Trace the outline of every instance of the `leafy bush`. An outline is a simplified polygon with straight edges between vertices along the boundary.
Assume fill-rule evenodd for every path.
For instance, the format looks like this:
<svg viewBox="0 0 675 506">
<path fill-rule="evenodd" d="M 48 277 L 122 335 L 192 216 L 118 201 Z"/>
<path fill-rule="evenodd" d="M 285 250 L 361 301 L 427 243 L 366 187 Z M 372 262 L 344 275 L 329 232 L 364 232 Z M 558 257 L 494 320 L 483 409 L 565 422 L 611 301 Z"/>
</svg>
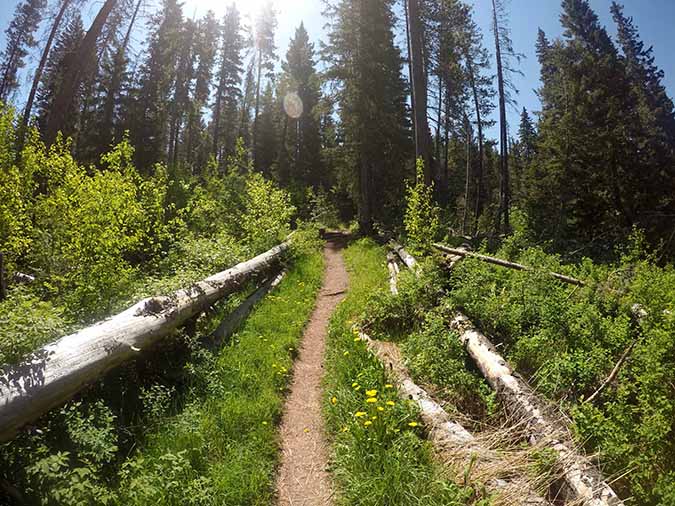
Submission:
<svg viewBox="0 0 675 506">
<path fill-rule="evenodd" d="M 63 334 L 68 327 L 61 308 L 55 307 L 49 302 L 41 301 L 25 289 L 16 288 L 10 291 L 8 298 L 0 303 L 0 365 L 16 362 L 30 352 Z"/>
<path fill-rule="evenodd" d="M 406 201 L 407 205 L 404 220 L 407 241 L 412 253 L 424 253 L 431 251 L 431 245 L 440 233 L 440 209 L 434 204 L 433 187 L 425 185 L 423 174 L 424 170 L 423 161 L 419 157 L 416 167 L 416 182 L 414 186 L 408 186 L 406 192 Z"/>
<path fill-rule="evenodd" d="M 275 245 L 290 232 L 290 220 L 296 209 L 291 205 L 288 193 L 276 187 L 274 183 L 266 179 L 260 174 L 252 174 L 246 184 L 245 211 L 241 219 L 241 225 L 245 241 L 254 252 L 261 252 Z"/>
</svg>

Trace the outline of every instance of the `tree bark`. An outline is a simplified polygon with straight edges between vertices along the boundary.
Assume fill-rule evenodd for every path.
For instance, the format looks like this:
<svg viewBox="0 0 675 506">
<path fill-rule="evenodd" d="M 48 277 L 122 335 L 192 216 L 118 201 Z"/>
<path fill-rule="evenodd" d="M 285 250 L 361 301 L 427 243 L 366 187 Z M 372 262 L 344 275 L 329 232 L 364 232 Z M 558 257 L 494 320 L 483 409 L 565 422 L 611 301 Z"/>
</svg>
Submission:
<svg viewBox="0 0 675 506">
<path fill-rule="evenodd" d="M 470 189 L 471 167 L 471 152 L 472 138 L 471 125 L 468 116 L 465 114 L 466 144 L 466 170 L 465 193 L 465 199 L 462 224 L 462 235 L 465 235 L 468 222 L 468 211 L 470 199 Z"/>
<path fill-rule="evenodd" d="M 477 124 L 479 152 L 478 168 L 475 175 L 476 181 L 476 194 L 474 212 L 474 225 L 473 229 L 474 236 L 477 232 L 478 226 L 478 221 L 482 213 L 483 206 L 482 197 L 482 189 L 484 166 L 484 154 L 483 131 L 482 119 L 480 109 L 480 102 L 472 63 L 467 54 L 465 54 L 468 68 L 470 83 L 472 90 Z"/>
<path fill-rule="evenodd" d="M 359 331 L 359 336 L 367 345 L 372 354 L 378 358 L 397 386 L 399 395 L 405 401 L 412 400 L 417 404 L 429 438 L 445 461 L 459 472 L 464 473 L 464 479 L 484 484 L 489 491 L 499 496 L 500 502 L 521 506 L 550 505 L 550 503 L 534 491 L 524 472 L 518 474 L 513 462 L 509 462 L 508 455 L 482 446 L 471 433 L 458 423 L 423 389 L 415 384 L 406 368 L 398 347 L 393 343 L 373 340 L 363 332 Z"/>
<path fill-rule="evenodd" d="M 255 276 L 267 274 L 275 268 L 290 245 L 286 242 L 260 255 L 168 296 L 145 299 L 123 312 L 104 321 L 42 347 L 21 363 L 4 367 L 0 379 L 0 443 L 9 440 L 25 425 L 34 421 L 51 409 L 65 402 L 88 384 L 102 377 L 105 373 L 119 365 L 136 357 L 185 322 L 227 295 L 236 291 Z"/>
<path fill-rule="evenodd" d="M 258 122 L 260 99 L 261 74 L 262 70 L 262 49 L 260 49 L 258 55 L 256 85 L 255 104 L 252 135 L 252 144 L 254 168 L 259 171 L 258 163 L 257 144 Z"/>
<path fill-rule="evenodd" d="M 54 101 L 45 133 L 45 142 L 49 145 L 54 142 L 59 131 L 61 131 L 77 91 L 78 86 L 82 83 L 83 75 L 89 68 L 95 55 L 96 44 L 110 13 L 117 3 L 117 0 L 107 0 L 101 8 L 75 54 L 70 59 L 66 73 Z"/>
</svg>

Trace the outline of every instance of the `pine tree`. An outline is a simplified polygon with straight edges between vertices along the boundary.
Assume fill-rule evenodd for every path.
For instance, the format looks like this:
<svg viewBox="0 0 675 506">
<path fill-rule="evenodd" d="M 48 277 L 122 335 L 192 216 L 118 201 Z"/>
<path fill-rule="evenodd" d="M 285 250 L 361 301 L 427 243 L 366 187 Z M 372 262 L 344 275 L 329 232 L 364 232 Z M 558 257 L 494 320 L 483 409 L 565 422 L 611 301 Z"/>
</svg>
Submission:
<svg viewBox="0 0 675 506">
<path fill-rule="evenodd" d="M 221 162 L 234 153 L 239 132 L 238 110 L 242 95 L 240 88 L 242 82 L 243 64 L 242 54 L 245 44 L 239 12 L 233 3 L 228 9 L 223 20 L 219 62 L 218 79 L 213 114 L 213 143 L 212 154 Z"/>
<path fill-rule="evenodd" d="M 254 166 L 256 170 L 265 170 L 265 166 L 259 162 L 257 155 L 259 146 L 258 134 L 262 78 L 272 79 L 274 70 L 274 63 L 277 59 L 275 51 L 274 37 L 277 24 L 276 15 L 272 4 L 269 0 L 263 6 L 256 20 L 254 36 L 256 55 L 256 71 L 255 102 L 253 119 L 252 140 L 252 146 L 254 162 Z M 263 70 L 265 73 L 263 77 Z"/>
<path fill-rule="evenodd" d="M 107 20 L 119 0 L 106 0 L 98 12 L 76 52 L 66 64 L 63 80 L 55 96 L 48 122 L 44 134 L 46 142 L 50 144 L 55 140 L 58 132 L 64 130 L 65 123 L 69 121 L 66 115 L 76 100 L 78 91 L 88 76 L 94 75 L 97 64 L 97 53 L 98 41 L 105 27 Z"/>
<path fill-rule="evenodd" d="M 85 35 L 82 20 L 78 12 L 59 35 L 45 65 L 40 86 L 37 95 L 37 122 L 40 130 L 45 130 L 50 116 L 53 112 L 53 104 L 57 93 L 61 86 L 64 79 L 67 66 L 74 56 Z M 71 104 L 65 127 L 68 131 L 73 131 L 78 119 L 80 93 L 76 93 L 77 99 Z"/>
<path fill-rule="evenodd" d="M 55 39 L 61 28 L 61 24 L 65 15 L 70 7 L 78 4 L 78 0 L 61 0 L 56 15 L 54 19 L 44 48 L 43 49 L 40 61 L 34 75 L 32 84 L 24 111 L 22 121 L 22 127 L 20 145 L 22 145 L 26 127 L 28 126 L 31 116 L 35 99 L 43 74 L 46 65 Z"/>
<path fill-rule="evenodd" d="M 321 134 L 316 110 L 320 100 L 320 83 L 315 67 L 314 45 L 309 42 L 309 36 L 302 22 L 290 43 L 286 56 L 286 60 L 282 65 L 283 72 L 281 79 L 284 95 L 278 98 L 283 99 L 285 116 L 283 120 L 285 133 L 283 137 L 284 144 L 281 151 L 288 156 L 288 176 L 280 174 L 280 179 L 290 179 L 293 183 L 303 187 L 318 187 L 326 184 L 326 179 L 322 169 L 321 150 Z M 280 168 L 284 162 L 280 161 Z"/>
<path fill-rule="evenodd" d="M 399 50 L 394 41 L 395 19 L 392 0 L 374 2 L 369 0 L 340 0 L 328 3 L 327 12 L 329 33 L 327 41 L 322 48 L 322 55 L 328 67 L 326 75 L 336 86 L 336 96 L 340 118 L 340 135 L 345 157 L 345 166 L 357 172 L 349 175 L 354 184 L 350 188 L 351 194 L 357 202 L 360 230 L 368 235 L 372 230 L 374 220 L 391 221 L 393 215 L 400 215 L 404 191 L 406 149 L 411 145 L 408 115 L 406 109 L 406 87 L 401 74 L 403 61 Z"/>
<path fill-rule="evenodd" d="M 177 62 L 180 50 L 179 44 L 183 26 L 182 11 L 178 0 L 164 0 L 161 11 L 150 19 L 150 33 L 148 43 L 147 56 L 140 69 L 137 88 L 134 92 L 134 101 L 132 108 L 130 121 L 131 139 L 136 148 L 136 160 L 140 170 L 148 170 L 153 163 L 168 159 L 170 104 L 173 98 L 172 91 L 174 87 Z"/>
<path fill-rule="evenodd" d="M 42 18 L 43 10 L 46 4 L 46 0 L 25 0 L 18 5 L 13 18 L 6 32 L 6 47 L 0 56 L 0 102 L 6 102 L 11 94 L 19 87 L 18 78 L 18 73 L 25 65 L 24 59 L 30 49 L 37 45 L 34 35 Z"/>
</svg>

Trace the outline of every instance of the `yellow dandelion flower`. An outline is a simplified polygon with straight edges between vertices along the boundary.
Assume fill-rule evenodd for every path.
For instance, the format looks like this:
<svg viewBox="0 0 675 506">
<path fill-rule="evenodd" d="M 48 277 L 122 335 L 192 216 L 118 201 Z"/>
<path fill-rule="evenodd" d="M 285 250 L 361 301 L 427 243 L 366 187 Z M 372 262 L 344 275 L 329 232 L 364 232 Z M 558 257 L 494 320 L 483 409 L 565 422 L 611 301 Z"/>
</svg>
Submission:
<svg viewBox="0 0 675 506">
<path fill-rule="evenodd" d="M 408 426 L 413 427 L 417 427 L 418 425 L 418 423 L 414 421 L 413 422 L 409 422 L 408 425 Z"/>
<path fill-rule="evenodd" d="M 349 430 L 348 427 L 344 426 L 342 429 L 342 432 L 347 432 Z"/>
<path fill-rule="evenodd" d="M 378 402 L 378 399 L 374 397 L 370 397 L 365 401 L 368 403 L 374 403 Z"/>
<path fill-rule="evenodd" d="M 360 337 L 356 337 L 355 339 L 354 337 L 354 342 L 359 342 L 361 340 Z"/>
<path fill-rule="evenodd" d="M 264 422 L 263 420 L 262 425 L 267 425 L 268 424 L 265 420 Z"/>
<path fill-rule="evenodd" d="M 377 394 L 377 390 L 373 389 L 374 390 L 368 390 L 366 391 L 366 395 L 369 397 L 375 397 Z"/>
<path fill-rule="evenodd" d="M 372 416 L 371 418 L 372 420 L 376 420 L 377 418 L 377 416 Z"/>
<path fill-rule="evenodd" d="M 343 354 L 344 356 L 348 356 L 349 355 L 349 351 L 345 351 Z"/>
<path fill-rule="evenodd" d="M 310 431 L 310 429 L 309 428 L 305 428 L 304 431 L 305 433 L 309 433 Z"/>
<path fill-rule="evenodd" d="M 361 386 L 358 386 L 354 388 L 355 391 L 359 391 L 361 388 Z"/>
<path fill-rule="evenodd" d="M 337 399 L 334 395 L 331 399 L 331 402 L 334 406 L 337 403 Z"/>
<path fill-rule="evenodd" d="M 364 422 L 364 426 L 367 427 L 371 425 L 372 425 L 372 421 L 369 420 Z"/>
<path fill-rule="evenodd" d="M 367 413 L 365 412 L 360 411 L 356 412 L 354 416 L 358 418 L 365 416 L 366 416 Z"/>
<path fill-rule="evenodd" d="M 393 385 L 391 384 L 387 384 L 386 383 L 385 388 L 390 389 L 394 388 L 393 387 Z"/>
<path fill-rule="evenodd" d="M 377 407 L 378 411 L 384 411 L 384 408 L 380 406 Z"/>
<path fill-rule="evenodd" d="M 394 406 L 395 404 L 395 402 L 390 400 L 391 401 L 387 401 L 386 404 L 389 406 Z"/>
<path fill-rule="evenodd" d="M 357 387 L 358 386 L 358 382 L 353 382 L 351 386 L 353 387 Z"/>
</svg>

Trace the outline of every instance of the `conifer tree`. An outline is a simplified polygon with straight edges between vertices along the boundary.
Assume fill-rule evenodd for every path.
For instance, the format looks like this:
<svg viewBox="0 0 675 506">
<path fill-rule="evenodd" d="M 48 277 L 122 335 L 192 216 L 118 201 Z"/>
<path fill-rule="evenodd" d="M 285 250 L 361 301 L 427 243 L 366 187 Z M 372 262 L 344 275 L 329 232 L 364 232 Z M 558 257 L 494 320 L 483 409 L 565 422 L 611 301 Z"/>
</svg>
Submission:
<svg viewBox="0 0 675 506">
<path fill-rule="evenodd" d="M 34 35 L 42 18 L 44 8 L 47 0 L 26 0 L 18 4 L 13 18 L 6 32 L 6 46 L 0 57 L 0 102 L 7 102 L 8 98 L 19 87 L 18 73 L 25 65 L 24 58 L 28 55 L 28 51 L 37 45 Z"/>
<path fill-rule="evenodd" d="M 256 67 L 255 102 L 253 119 L 252 140 L 252 146 L 254 162 L 254 167 L 258 170 L 268 170 L 258 159 L 258 134 L 262 78 L 272 79 L 274 70 L 274 63 L 277 59 L 274 38 L 277 24 L 276 15 L 272 4 L 269 0 L 263 6 L 255 22 L 254 36 Z"/>
<path fill-rule="evenodd" d="M 242 82 L 243 64 L 243 53 L 245 42 L 241 26 L 240 13 L 233 3 L 227 10 L 223 20 L 220 45 L 219 68 L 217 74 L 217 83 L 213 113 L 213 143 L 212 154 L 219 160 L 225 160 L 227 156 L 233 154 L 236 146 L 236 140 L 239 132 L 238 109 L 242 96 L 240 88 Z"/>
<path fill-rule="evenodd" d="M 326 182 L 322 167 L 321 154 L 321 136 L 317 113 L 317 109 L 320 99 L 320 83 L 315 67 L 314 44 L 309 42 L 309 36 L 302 22 L 290 43 L 286 56 L 286 60 L 282 65 L 283 73 L 281 80 L 284 86 L 284 95 L 278 98 L 284 102 L 284 144 L 281 150 L 289 156 L 289 178 L 295 183 L 303 187 L 318 187 Z"/>
<path fill-rule="evenodd" d="M 374 2 L 369 0 L 337 0 L 328 3 L 327 12 L 329 33 L 327 41 L 322 48 L 323 59 L 328 66 L 327 77 L 336 85 L 336 96 L 340 118 L 340 136 L 342 140 L 346 166 L 356 172 L 349 175 L 353 183 L 349 191 L 357 202 L 360 230 L 367 234 L 373 230 L 373 220 L 390 221 L 393 214 L 400 215 L 405 174 L 403 170 L 407 149 L 411 145 L 408 115 L 406 109 L 406 88 L 401 74 L 403 61 L 399 50 L 393 40 L 395 19 L 392 0 Z"/>
<path fill-rule="evenodd" d="M 40 86 L 37 95 L 37 122 L 40 130 L 45 129 L 53 110 L 53 106 L 56 95 L 62 84 L 68 63 L 71 61 L 85 35 L 82 20 L 79 13 L 74 15 L 72 19 L 58 37 L 45 65 Z M 74 101 L 67 112 L 68 117 L 65 126 L 68 131 L 72 131 L 78 120 L 80 93 L 78 92 Z"/>
</svg>

